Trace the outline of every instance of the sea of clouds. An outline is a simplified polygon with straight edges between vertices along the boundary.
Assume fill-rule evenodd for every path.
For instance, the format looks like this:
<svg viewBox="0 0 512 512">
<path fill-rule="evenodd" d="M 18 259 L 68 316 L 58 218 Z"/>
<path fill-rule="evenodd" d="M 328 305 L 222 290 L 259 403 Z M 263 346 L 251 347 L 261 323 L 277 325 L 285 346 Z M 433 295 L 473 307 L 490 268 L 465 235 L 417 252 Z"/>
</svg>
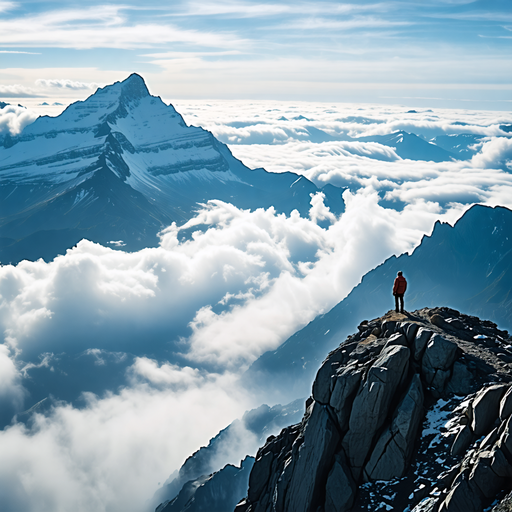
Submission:
<svg viewBox="0 0 512 512">
<path fill-rule="evenodd" d="M 344 188 L 345 212 L 338 218 L 325 207 L 321 193 L 311 198 L 310 218 L 277 214 L 273 209 L 246 211 L 220 201 L 209 202 L 184 226 L 173 225 L 162 231 L 160 246 L 129 254 L 86 241 L 51 262 L 38 261 L 0 267 L 0 328 L 4 337 L 0 349 L 0 405 L 7 414 L 0 436 L 0 499 L 6 511 L 145 511 L 156 488 L 192 453 L 246 410 L 261 404 L 262 396 L 256 396 L 239 381 L 244 370 L 265 351 L 275 349 L 299 328 L 343 299 L 366 273 L 391 255 L 413 250 L 438 220 L 453 223 L 474 203 L 512 207 L 512 141 L 500 127 L 512 121 L 508 113 L 440 110 L 411 113 L 402 108 L 335 104 L 252 102 L 181 102 L 175 105 L 188 123 L 203 126 L 229 145 L 234 155 L 251 168 L 260 167 L 276 172 L 292 171 L 304 175 L 321 186 L 330 183 Z M 403 160 L 392 147 L 337 138 L 391 133 L 403 129 L 429 139 L 435 135 L 469 133 L 482 136 L 471 159 L 441 162 Z M 0 124 L 16 135 L 27 123 L 27 109 L 0 109 Z M 236 462 L 256 447 L 254 436 L 239 432 L 232 451 L 218 463 Z M 188 241 L 179 236 L 182 229 L 195 232 Z"/>
</svg>

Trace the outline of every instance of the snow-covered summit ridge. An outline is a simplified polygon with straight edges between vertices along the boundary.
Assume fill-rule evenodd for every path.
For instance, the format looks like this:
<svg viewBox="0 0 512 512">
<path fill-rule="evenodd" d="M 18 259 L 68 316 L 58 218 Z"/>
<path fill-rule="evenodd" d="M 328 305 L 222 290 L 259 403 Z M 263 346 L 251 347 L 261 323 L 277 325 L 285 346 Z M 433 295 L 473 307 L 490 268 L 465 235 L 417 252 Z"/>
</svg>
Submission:
<svg viewBox="0 0 512 512">
<path fill-rule="evenodd" d="M 42 116 L 26 128 L 21 136 L 15 139 L 20 141 L 35 136 L 51 132 L 65 131 L 72 132 L 78 129 L 90 128 L 105 124 L 112 126 L 117 126 L 117 120 L 131 118 L 135 120 L 147 121 L 147 117 L 158 113 L 169 120 L 165 128 L 168 129 L 172 127 L 174 132 L 187 128 L 182 118 L 176 111 L 172 105 L 167 105 L 158 97 L 151 96 L 143 79 L 140 75 L 132 74 L 125 80 L 100 88 L 92 95 L 84 101 L 77 101 L 65 109 L 63 113 L 56 117 Z"/>
<path fill-rule="evenodd" d="M 121 173 L 115 170 L 110 158 L 107 165 L 117 176 L 121 174 L 126 178 L 135 175 L 135 189 L 137 183 L 159 188 L 157 184 L 149 184 L 141 178 L 141 171 L 148 175 L 155 168 L 161 175 L 164 168 L 175 170 L 177 166 L 191 170 L 200 170 L 206 168 L 211 171 L 218 168 L 219 153 L 212 148 L 211 134 L 200 128 L 188 127 L 173 107 L 165 104 L 160 98 L 151 96 L 142 77 L 133 73 L 126 80 L 104 87 L 84 101 L 73 103 L 59 116 L 54 118 L 46 116 L 39 118 L 18 137 L 11 138 L 0 153 L 0 170 L 3 180 L 46 181 L 57 183 L 76 178 L 91 170 L 97 160 L 111 153 L 113 144 L 117 147 L 115 151 L 128 169 Z M 129 162 L 125 160 L 124 155 L 129 155 Z M 138 152 L 138 159 L 132 156 Z"/>
</svg>

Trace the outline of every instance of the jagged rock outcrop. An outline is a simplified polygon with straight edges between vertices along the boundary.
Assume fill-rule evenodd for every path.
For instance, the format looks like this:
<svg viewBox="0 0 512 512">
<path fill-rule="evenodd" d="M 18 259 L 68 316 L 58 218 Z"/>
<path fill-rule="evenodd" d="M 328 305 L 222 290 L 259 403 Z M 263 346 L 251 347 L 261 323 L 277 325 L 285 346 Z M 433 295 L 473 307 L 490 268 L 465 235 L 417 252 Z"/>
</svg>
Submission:
<svg viewBox="0 0 512 512">
<path fill-rule="evenodd" d="M 360 325 L 357 334 L 351 336 L 329 355 L 318 371 L 302 422 L 284 429 L 278 437 L 271 436 L 258 452 L 249 480 L 248 496 L 236 506 L 236 512 L 343 512 L 382 508 L 420 512 L 480 511 L 502 500 L 504 511 L 511 498 L 504 495 L 512 490 L 512 338 L 494 324 L 447 308 L 425 309 L 406 315 L 390 312 L 383 317 Z"/>
</svg>

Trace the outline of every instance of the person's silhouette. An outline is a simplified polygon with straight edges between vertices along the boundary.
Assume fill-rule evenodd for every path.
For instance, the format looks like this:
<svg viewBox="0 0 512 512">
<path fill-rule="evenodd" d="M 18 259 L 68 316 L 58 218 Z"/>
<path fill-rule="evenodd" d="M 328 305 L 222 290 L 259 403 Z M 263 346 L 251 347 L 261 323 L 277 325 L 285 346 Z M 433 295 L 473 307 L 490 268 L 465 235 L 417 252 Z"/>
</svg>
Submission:
<svg viewBox="0 0 512 512">
<path fill-rule="evenodd" d="M 395 311 L 404 313 L 404 294 L 407 288 L 407 282 L 403 275 L 402 271 L 398 271 L 397 276 L 395 279 L 393 287 L 393 294 L 395 298 Z M 399 301 L 400 303 L 400 310 L 399 307 Z"/>
</svg>

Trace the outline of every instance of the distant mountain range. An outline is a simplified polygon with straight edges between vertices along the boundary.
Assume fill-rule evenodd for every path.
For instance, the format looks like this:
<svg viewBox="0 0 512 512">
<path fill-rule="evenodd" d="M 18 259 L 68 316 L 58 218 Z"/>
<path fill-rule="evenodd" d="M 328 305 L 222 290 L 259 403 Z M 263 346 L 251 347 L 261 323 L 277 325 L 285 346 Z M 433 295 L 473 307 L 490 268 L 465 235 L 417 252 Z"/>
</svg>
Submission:
<svg viewBox="0 0 512 512">
<path fill-rule="evenodd" d="M 321 191 L 326 195 L 325 203 L 336 215 L 343 211 L 342 190 L 329 184 L 320 189 L 304 177 L 291 173 L 270 173 L 262 169 L 250 170 L 232 155 L 228 148 L 207 131 L 201 128 L 187 125 L 173 107 L 150 95 L 143 79 L 136 73 L 125 80 L 100 89 L 85 101 L 72 104 L 58 117 L 40 117 L 15 138 L 5 134 L 0 144 L 0 262 L 6 263 L 42 257 L 49 260 L 84 238 L 106 245 L 121 246 L 130 251 L 158 245 L 157 232 L 174 222 L 181 224 L 192 217 L 200 204 L 212 199 L 224 200 L 246 210 L 274 206 L 277 211 L 290 213 L 294 208 L 307 217 L 312 194 Z"/>
<path fill-rule="evenodd" d="M 267 352 L 254 362 L 245 375 L 245 381 L 248 386 L 262 386 L 278 400 L 286 400 L 308 394 L 315 371 L 328 352 L 336 346 L 366 318 L 379 316 L 395 306 L 391 290 L 397 271 L 402 270 L 409 283 L 405 298 L 405 309 L 410 310 L 437 305 L 446 306 L 496 322 L 500 328 L 512 331 L 512 211 L 503 207 L 489 207 L 475 204 L 452 226 L 437 222 L 430 236 L 425 236 L 420 244 L 411 255 L 393 256 L 363 277 L 360 284 L 354 288 L 348 296 L 327 313 L 316 318 L 305 327 L 293 335 L 275 350 Z"/>
<path fill-rule="evenodd" d="M 469 159 L 478 152 L 479 144 L 486 138 L 482 135 L 468 133 L 441 135 L 437 135 L 428 140 L 416 134 L 402 130 L 398 130 L 388 134 L 352 137 L 346 133 L 331 134 L 310 124 L 301 125 L 299 130 L 293 127 L 288 128 L 286 123 L 279 128 L 291 139 L 300 140 L 316 143 L 339 141 L 361 143 L 375 143 L 393 148 L 397 156 L 403 159 L 440 162 L 458 160 L 465 160 Z M 271 135 L 262 134 L 253 136 L 248 140 L 243 138 L 238 142 L 228 142 L 232 144 L 272 144 L 273 140 Z M 360 124 L 378 124 L 383 121 L 361 117 L 348 117 L 339 121 L 352 122 Z M 391 158 L 379 153 L 366 153 L 366 157 L 381 160 Z M 232 122 L 228 125 L 237 128 L 250 126 L 256 122 Z M 296 120 L 311 121 L 303 116 L 298 116 L 291 119 Z M 501 125 L 500 129 L 505 132 L 509 132 L 506 125 Z M 278 121 L 291 121 L 282 116 Z"/>
</svg>

